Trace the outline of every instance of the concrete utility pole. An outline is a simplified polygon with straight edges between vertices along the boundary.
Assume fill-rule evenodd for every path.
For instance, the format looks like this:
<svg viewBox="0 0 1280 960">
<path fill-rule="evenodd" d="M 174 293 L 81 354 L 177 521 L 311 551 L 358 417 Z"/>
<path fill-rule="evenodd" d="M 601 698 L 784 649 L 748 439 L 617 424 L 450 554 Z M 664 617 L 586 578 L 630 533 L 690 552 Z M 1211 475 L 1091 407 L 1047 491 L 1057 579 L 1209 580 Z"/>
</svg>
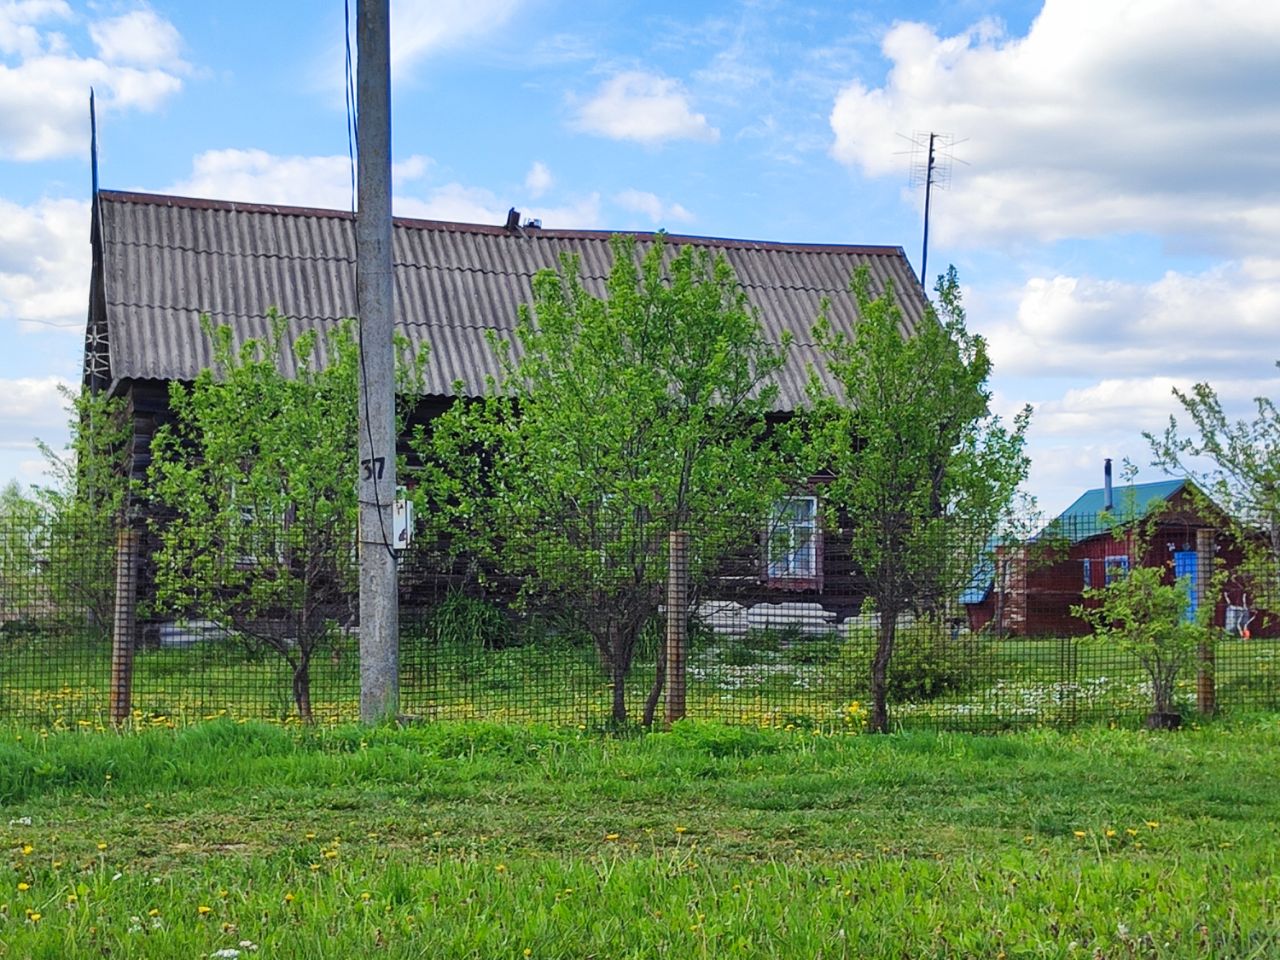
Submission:
<svg viewBox="0 0 1280 960">
<path fill-rule="evenodd" d="M 358 319 L 361 356 L 359 418 L 359 538 L 361 720 L 369 724 L 397 715 L 399 708 L 398 661 L 398 609 L 396 559 L 392 546 L 393 507 L 396 488 L 394 397 L 393 302 L 394 291 L 391 207 L 389 17 L 389 0 L 359 0 L 357 18 L 358 213 L 356 218 Z"/>
</svg>

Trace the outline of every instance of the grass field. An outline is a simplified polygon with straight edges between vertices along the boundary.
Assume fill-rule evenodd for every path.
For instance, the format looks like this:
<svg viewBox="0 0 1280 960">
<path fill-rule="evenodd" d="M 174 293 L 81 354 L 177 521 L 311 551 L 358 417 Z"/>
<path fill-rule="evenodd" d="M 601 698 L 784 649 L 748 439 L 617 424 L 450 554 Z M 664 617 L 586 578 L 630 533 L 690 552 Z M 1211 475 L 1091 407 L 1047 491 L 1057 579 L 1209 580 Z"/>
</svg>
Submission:
<svg viewBox="0 0 1280 960">
<path fill-rule="evenodd" d="M 1260 958 L 1280 955 L 1280 720 L 1259 715 L 1163 735 L 1088 727 L 1069 733 L 1038 730 L 998 737 L 927 733 L 875 737 L 698 724 L 633 739 L 605 739 L 568 729 L 448 723 L 406 728 L 299 728 L 222 721 L 121 735 L 3 728 L 0 740 L 0 957 L 527 957 Z"/>
<path fill-rule="evenodd" d="M 926 696 L 908 686 L 891 698 L 891 716 L 903 727 L 990 731 L 1083 721 L 1138 726 L 1150 708 L 1150 692 L 1135 660 L 1080 638 L 1041 639 L 961 640 L 956 652 L 922 669 L 909 647 L 895 653 L 894 669 L 906 675 L 947 673 L 951 685 Z M 478 643 L 432 643 L 409 634 L 403 639 L 402 700 L 404 712 L 421 718 L 599 726 L 609 715 L 610 691 L 591 646 L 545 638 L 538 643 L 494 648 Z M 870 639 L 796 637 L 765 631 L 742 638 L 700 637 L 689 657 L 689 717 L 755 725 L 836 728 L 848 725 L 850 703 L 866 704 Z M 232 640 L 180 649 L 141 648 L 134 659 L 133 703 L 138 717 L 179 724 L 222 714 L 238 718 L 296 720 L 287 666 L 273 653 L 250 655 Z M 0 636 L 0 718 L 52 729 L 107 726 L 110 649 L 108 642 L 38 633 L 13 639 Z M 1222 641 L 1218 655 L 1218 703 L 1226 710 L 1280 710 L 1280 640 Z M 312 699 L 317 719 L 328 724 L 355 720 L 358 714 L 359 676 L 353 640 L 343 648 L 325 652 L 312 663 Z M 654 672 L 652 650 L 642 650 L 632 671 L 628 700 L 637 715 Z M 1188 715 L 1194 705 L 1194 669 L 1181 680 L 1180 701 Z"/>
</svg>

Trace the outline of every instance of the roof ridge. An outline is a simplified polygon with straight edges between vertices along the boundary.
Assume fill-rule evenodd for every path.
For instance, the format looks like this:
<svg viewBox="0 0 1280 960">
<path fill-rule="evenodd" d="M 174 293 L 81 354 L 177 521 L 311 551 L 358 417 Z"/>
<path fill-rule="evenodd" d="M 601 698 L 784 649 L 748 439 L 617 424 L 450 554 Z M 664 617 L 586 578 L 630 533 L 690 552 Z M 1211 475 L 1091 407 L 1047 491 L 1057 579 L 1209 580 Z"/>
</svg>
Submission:
<svg viewBox="0 0 1280 960">
<path fill-rule="evenodd" d="M 905 250 L 899 245 L 805 243 L 667 233 L 658 231 L 562 229 L 540 227 L 523 230 L 520 239 L 579 240 L 607 241 L 614 236 L 633 236 L 642 241 L 651 241 L 660 236 L 677 245 L 692 245 L 716 248 L 873 256 L 905 257 Z M 108 202 L 183 208 L 234 213 L 238 212 L 285 216 L 325 217 L 333 219 L 355 220 L 352 212 L 327 208 L 256 203 L 104 189 L 99 191 L 99 198 Z M 438 230 L 517 239 L 505 226 L 393 216 L 393 225 L 409 229 Z"/>
</svg>

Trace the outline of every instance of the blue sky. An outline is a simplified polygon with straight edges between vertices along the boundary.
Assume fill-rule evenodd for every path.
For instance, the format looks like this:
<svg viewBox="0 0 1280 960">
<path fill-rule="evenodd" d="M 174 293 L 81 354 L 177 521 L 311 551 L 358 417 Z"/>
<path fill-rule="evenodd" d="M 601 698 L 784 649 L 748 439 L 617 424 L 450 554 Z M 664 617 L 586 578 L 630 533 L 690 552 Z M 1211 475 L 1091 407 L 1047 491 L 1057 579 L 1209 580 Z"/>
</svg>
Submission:
<svg viewBox="0 0 1280 960">
<path fill-rule="evenodd" d="M 1031 491 L 1051 513 L 1100 480 L 1102 458 L 1150 460 L 1142 430 L 1159 430 L 1176 407 L 1170 389 L 1209 379 L 1239 415 L 1256 395 L 1280 396 L 1280 57 L 1280 6 L 1248 0 L 1089 0 L 817 3 L 510 0 L 392 0 L 395 212 L 410 216 L 500 223 L 511 205 L 553 227 L 643 229 L 770 240 L 901 245 L 919 268 L 923 192 L 911 186 L 911 137 L 929 129 L 956 139 L 949 187 L 935 194 L 929 273 L 958 266 L 972 326 L 991 341 L 996 408 L 1007 414 L 1033 403 Z M 102 186 L 239 200 L 348 207 L 341 0 L 146 4 L 130 1 L 0 0 L 0 441 L 0 479 L 39 480 L 35 435 L 59 446 L 66 436 L 56 385 L 78 383 L 88 279 L 88 86 L 98 89 Z"/>
</svg>

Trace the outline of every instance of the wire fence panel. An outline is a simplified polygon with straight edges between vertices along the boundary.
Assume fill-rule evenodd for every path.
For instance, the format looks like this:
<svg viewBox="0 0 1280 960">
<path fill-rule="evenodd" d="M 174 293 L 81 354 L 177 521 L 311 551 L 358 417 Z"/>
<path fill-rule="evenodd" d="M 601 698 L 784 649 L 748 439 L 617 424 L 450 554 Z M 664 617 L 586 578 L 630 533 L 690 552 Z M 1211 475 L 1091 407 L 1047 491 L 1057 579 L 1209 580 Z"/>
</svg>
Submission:
<svg viewBox="0 0 1280 960">
<path fill-rule="evenodd" d="M 668 691 L 667 616 L 687 617 L 683 709 L 689 718 L 768 726 L 861 730 L 867 718 L 874 655 L 887 634 L 858 561 L 828 533 L 819 545 L 807 534 L 789 540 L 784 557 L 763 543 L 687 583 L 688 610 L 667 611 L 668 583 L 627 582 L 625 598 L 614 580 L 570 600 L 565 582 L 547 589 L 448 544 L 421 539 L 402 555 L 400 567 L 401 713 L 414 720 L 473 719 L 600 728 L 662 719 Z M 33 514 L 0 517 L 0 719 L 51 729 L 184 723 L 222 716 L 293 722 L 347 723 L 359 716 L 359 630 L 351 590 L 314 579 L 299 606 L 258 609 L 252 622 L 235 618 L 235 604 L 219 603 L 218 611 L 165 603 L 160 595 L 159 542 L 151 530 L 125 536 L 107 520 L 73 526 Z M 993 546 L 974 560 L 972 574 L 957 588 L 921 590 L 895 620 L 886 686 L 891 727 L 983 731 L 1089 723 L 1142 724 L 1152 710 L 1152 677 L 1137 655 L 1100 637 L 1075 612 L 1085 593 L 1140 565 L 1167 566 L 1168 577 L 1197 565 L 1230 574 L 1195 602 L 1214 605 L 1213 662 L 1191 659 L 1176 678 L 1175 706 L 1187 718 L 1205 705 L 1207 679 L 1218 711 L 1280 710 L 1280 643 L 1266 590 L 1231 573 L 1236 554 L 1218 538 L 1198 536 L 1184 523 L 1157 532 L 1139 552 L 1104 524 L 1074 526 L 1066 538 Z M 242 552 L 230 557 L 242 574 L 254 557 Z M 235 589 L 252 589 L 256 578 L 239 576 Z M 797 513 L 793 524 L 801 531 L 810 519 Z M 264 544 L 285 543 L 268 531 Z"/>
</svg>

